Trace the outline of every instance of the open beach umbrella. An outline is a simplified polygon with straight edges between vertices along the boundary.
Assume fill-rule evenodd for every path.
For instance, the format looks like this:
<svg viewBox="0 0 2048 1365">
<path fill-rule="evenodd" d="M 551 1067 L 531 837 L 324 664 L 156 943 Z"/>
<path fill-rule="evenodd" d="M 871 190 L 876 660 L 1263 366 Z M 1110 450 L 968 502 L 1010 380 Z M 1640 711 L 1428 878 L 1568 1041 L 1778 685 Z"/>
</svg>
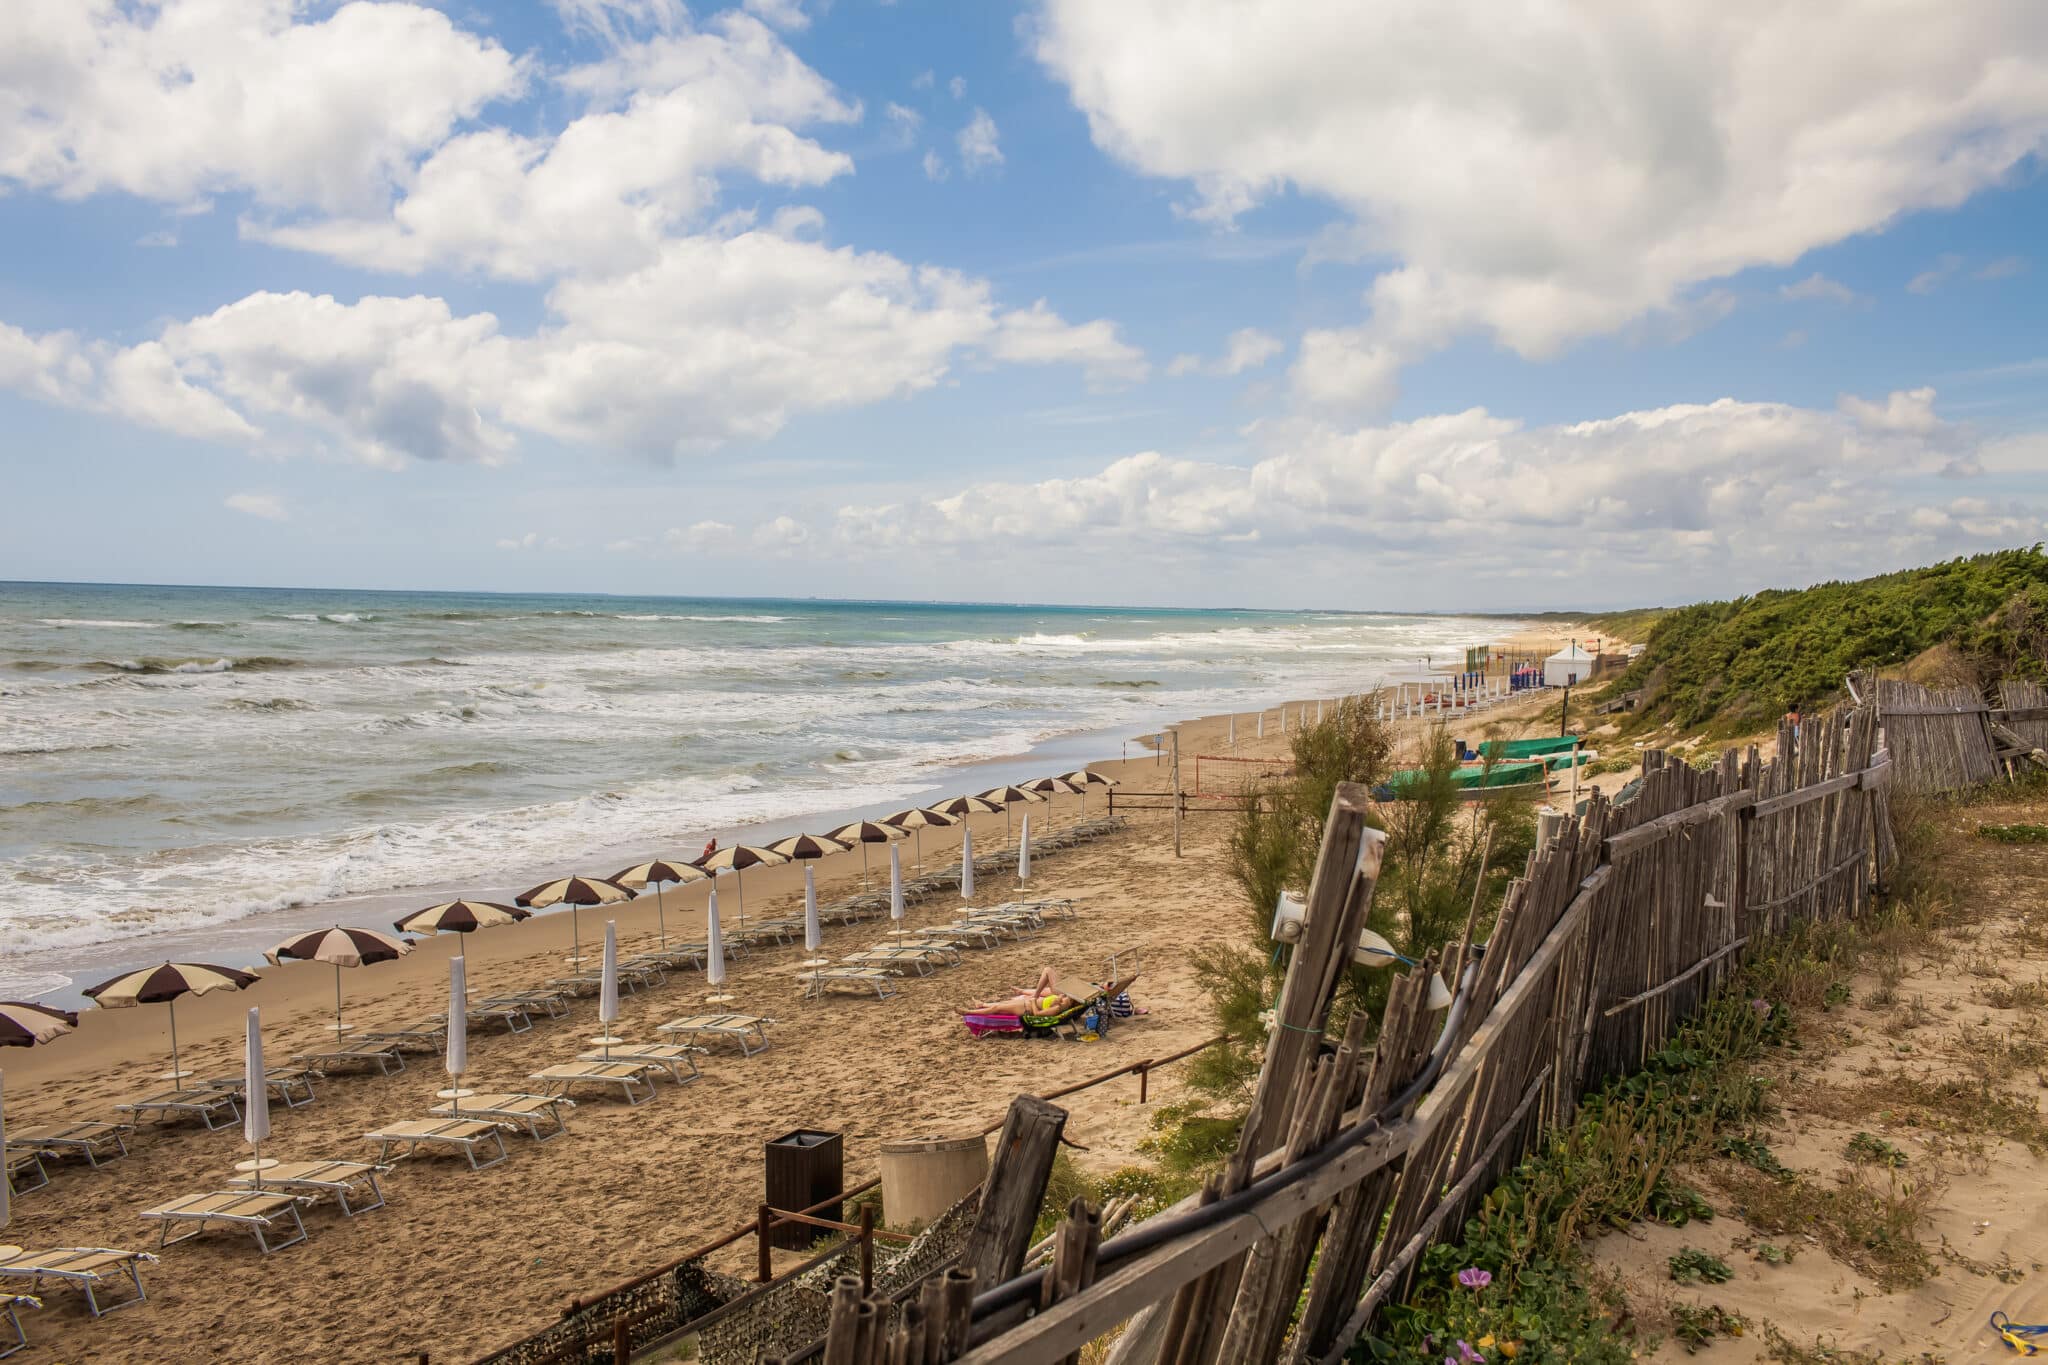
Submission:
<svg viewBox="0 0 2048 1365">
<path fill-rule="evenodd" d="M 706 880 L 712 875 L 684 859 L 655 859 L 615 873 L 609 880 L 622 886 L 644 891 L 650 885 L 656 889 L 659 939 L 662 950 L 666 948 L 665 925 L 665 911 L 662 901 L 662 887 L 666 884 L 678 884 Z"/>
<path fill-rule="evenodd" d="M 1020 883 L 1028 881 L 1030 874 L 1030 816 L 1028 812 L 1022 817 L 1021 831 L 1018 849 L 1017 876 Z"/>
<path fill-rule="evenodd" d="M 804 942 L 808 957 L 801 965 L 808 967 L 827 965 L 827 960 L 819 956 L 822 949 L 822 938 L 813 865 L 807 861 L 804 868 L 805 883 Z"/>
<path fill-rule="evenodd" d="M 730 872 L 735 876 L 741 928 L 745 927 L 744 890 L 740 875 L 748 867 L 783 864 L 793 860 L 767 847 L 737 844 L 721 848 L 695 864 L 709 873 Z"/>
<path fill-rule="evenodd" d="M 0 1046 L 32 1046 L 44 1044 L 75 1029 L 79 1020 L 76 1013 L 27 1002 L 0 1001 Z"/>
<path fill-rule="evenodd" d="M 926 827 L 944 827 L 960 824 L 962 818 L 932 807 L 907 809 L 884 817 L 883 823 L 910 832 L 915 836 L 917 848 L 917 872 L 922 877 L 921 830 Z"/>
<path fill-rule="evenodd" d="M 512 923 L 532 917 L 531 912 L 519 907 L 481 901 L 457 900 L 425 908 L 394 922 L 397 932 L 430 935 L 444 932 L 469 933 L 479 929 Z"/>
<path fill-rule="evenodd" d="M 87 989 L 82 993 L 103 1008 L 122 1008 L 163 1002 L 168 1005 L 173 1068 L 169 1078 L 179 1086 L 185 1073 L 180 1069 L 175 1022 L 175 1001 L 184 994 L 201 995 L 223 989 L 240 990 L 256 982 L 256 974 L 229 967 L 206 964 L 167 962 L 121 975 Z"/>
<path fill-rule="evenodd" d="M 414 951 L 411 943 L 370 929 L 335 927 L 303 934 L 278 945 L 265 955 L 273 964 L 288 959 L 328 962 L 335 966 L 335 1000 L 336 1014 L 333 1029 L 338 1035 L 347 1031 L 342 1015 L 342 968 L 392 960 Z"/>
<path fill-rule="evenodd" d="M 603 1036 L 595 1041 L 600 1045 L 607 1061 L 610 1045 L 621 1040 L 612 1036 L 612 1025 L 618 1017 L 619 1005 L 619 975 L 615 921 L 607 920 L 605 930 L 598 1015 L 603 1026 Z"/>
<path fill-rule="evenodd" d="M 458 955 L 450 958 L 450 997 L 446 1036 L 445 1069 L 451 1080 L 451 1086 L 437 1093 L 437 1098 L 449 1099 L 453 1109 L 459 1111 L 459 1102 L 475 1092 L 462 1088 L 461 1079 L 466 1070 L 466 1031 L 468 1010 L 465 956 Z"/>
<path fill-rule="evenodd" d="M 1015 786 L 1003 786 L 981 793 L 981 799 L 1002 807 L 1005 815 L 1005 834 L 1007 842 L 1011 832 L 1010 809 L 1012 804 L 1042 801 L 1046 798 L 1026 789 Z"/>
<path fill-rule="evenodd" d="M 721 992 L 727 975 L 717 890 L 715 882 L 707 896 L 707 941 L 705 961 L 705 980 L 714 992 L 706 998 L 708 1003 L 721 1004 L 729 1002 L 731 997 Z"/>
<path fill-rule="evenodd" d="M 1078 788 L 1082 796 L 1082 809 L 1085 816 L 1087 791 L 1090 786 L 1114 787 L 1120 784 L 1117 780 L 1083 769 L 1060 775 L 1062 780 Z"/>
<path fill-rule="evenodd" d="M 1062 777 L 1049 777 L 1040 778 L 1024 784 L 1025 788 L 1044 797 L 1049 803 L 1045 826 L 1050 829 L 1053 823 L 1053 808 L 1050 803 L 1055 795 L 1064 794 L 1077 794 L 1083 789 Z"/>
<path fill-rule="evenodd" d="M 791 860 L 804 862 L 806 921 L 806 948 L 814 957 L 804 965 L 821 965 L 814 959 L 820 945 L 814 938 L 812 927 L 817 919 L 814 861 L 832 854 L 850 851 L 850 846 L 830 837 L 799 834 L 776 841 L 767 847 Z"/>
<path fill-rule="evenodd" d="M 515 898 L 516 905 L 537 909 L 565 903 L 572 907 L 572 959 L 577 971 L 581 971 L 580 932 L 577 911 L 581 906 L 618 903 L 634 898 L 636 891 L 602 877 L 570 876 L 541 884 Z"/>
<path fill-rule="evenodd" d="M 960 888 L 962 899 L 970 901 L 974 898 L 974 864 L 972 850 L 972 826 L 962 829 Z"/>
<path fill-rule="evenodd" d="M 904 836 L 906 831 L 887 824 L 868 821 L 857 821 L 831 831 L 828 837 L 849 847 L 857 843 L 861 846 L 863 861 L 862 888 L 866 890 L 868 879 L 867 845 L 871 843 L 885 843 Z"/>
<path fill-rule="evenodd" d="M 278 1164 L 274 1158 L 267 1161 L 262 1157 L 261 1143 L 270 1134 L 268 1087 L 261 1034 L 260 1009 L 252 1006 L 247 1012 L 246 1021 L 243 1119 L 244 1137 L 252 1146 L 252 1159 L 237 1164 L 236 1169 L 250 1173 L 257 1188 L 261 1188 L 262 1172 Z"/>
</svg>

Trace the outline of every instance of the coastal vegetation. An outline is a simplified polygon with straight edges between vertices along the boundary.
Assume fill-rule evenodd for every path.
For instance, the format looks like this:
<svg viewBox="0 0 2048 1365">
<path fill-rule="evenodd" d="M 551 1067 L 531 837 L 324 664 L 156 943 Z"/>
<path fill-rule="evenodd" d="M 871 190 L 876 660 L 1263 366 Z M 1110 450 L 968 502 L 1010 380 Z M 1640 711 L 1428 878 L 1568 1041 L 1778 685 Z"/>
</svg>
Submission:
<svg viewBox="0 0 2048 1365">
<path fill-rule="evenodd" d="M 1609 695 L 1641 689 L 1629 729 L 1668 724 L 1729 734 L 1766 725 L 1793 706 L 1816 706 L 1833 698 L 1852 669 L 1905 666 L 1938 647 L 1946 647 L 1939 681 L 1976 682 L 1993 677 L 2048 677 L 2048 555 L 2036 544 L 1863 579 L 1697 604 L 1657 614 L 1643 652 L 1611 686 Z"/>
</svg>

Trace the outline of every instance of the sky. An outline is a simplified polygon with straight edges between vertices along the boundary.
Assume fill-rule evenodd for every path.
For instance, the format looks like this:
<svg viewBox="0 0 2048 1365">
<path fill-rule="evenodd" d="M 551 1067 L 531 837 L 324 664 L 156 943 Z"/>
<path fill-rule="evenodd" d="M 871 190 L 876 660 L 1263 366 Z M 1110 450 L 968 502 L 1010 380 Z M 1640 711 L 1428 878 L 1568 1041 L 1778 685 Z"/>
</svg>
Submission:
<svg viewBox="0 0 2048 1365">
<path fill-rule="evenodd" d="M 0 579 L 1432 610 L 1586 608 L 1677 602 L 1876 572 L 2048 537 L 2048 8 L 2033 0 L 1805 0 L 1442 3 L 1338 0 L 751 0 L 730 9 L 660 0 L 7 0 L 0 33 Z"/>
</svg>

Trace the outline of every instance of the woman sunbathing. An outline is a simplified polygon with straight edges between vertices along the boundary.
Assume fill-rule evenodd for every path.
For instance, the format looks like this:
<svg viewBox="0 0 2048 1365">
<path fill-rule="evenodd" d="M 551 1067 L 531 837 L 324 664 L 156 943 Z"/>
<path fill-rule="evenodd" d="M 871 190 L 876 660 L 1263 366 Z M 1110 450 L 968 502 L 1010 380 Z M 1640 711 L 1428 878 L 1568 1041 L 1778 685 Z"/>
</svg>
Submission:
<svg viewBox="0 0 2048 1365">
<path fill-rule="evenodd" d="M 1042 1016 L 1058 1014 L 1079 1002 L 1058 989 L 1053 968 L 1043 967 L 1035 984 L 1028 988 L 1019 988 L 1016 995 L 957 1008 L 956 1012 L 963 1016 L 981 1014 L 995 1015 Z"/>
</svg>

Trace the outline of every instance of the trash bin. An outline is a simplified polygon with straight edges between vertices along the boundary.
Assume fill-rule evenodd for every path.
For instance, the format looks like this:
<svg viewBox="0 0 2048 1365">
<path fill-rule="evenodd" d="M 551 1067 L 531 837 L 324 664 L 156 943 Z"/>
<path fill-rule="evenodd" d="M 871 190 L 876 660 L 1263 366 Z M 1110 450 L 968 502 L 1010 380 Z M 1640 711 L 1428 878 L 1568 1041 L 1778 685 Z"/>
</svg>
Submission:
<svg viewBox="0 0 2048 1365">
<path fill-rule="evenodd" d="M 937 1137 L 883 1142 L 879 1150 L 884 1214 L 892 1227 L 915 1227 L 931 1224 L 986 1178 L 989 1164 L 985 1137 L 976 1135 L 953 1137 Z"/>
<path fill-rule="evenodd" d="M 765 1201 L 774 1209 L 787 1212 L 811 1211 L 813 1216 L 842 1222 L 842 1205 L 812 1208 L 843 1193 L 843 1134 L 799 1129 L 768 1141 L 765 1148 Z M 811 1225 L 794 1223 L 775 1228 L 769 1240 L 774 1248 L 799 1250 L 809 1248 L 824 1231 Z"/>
</svg>

